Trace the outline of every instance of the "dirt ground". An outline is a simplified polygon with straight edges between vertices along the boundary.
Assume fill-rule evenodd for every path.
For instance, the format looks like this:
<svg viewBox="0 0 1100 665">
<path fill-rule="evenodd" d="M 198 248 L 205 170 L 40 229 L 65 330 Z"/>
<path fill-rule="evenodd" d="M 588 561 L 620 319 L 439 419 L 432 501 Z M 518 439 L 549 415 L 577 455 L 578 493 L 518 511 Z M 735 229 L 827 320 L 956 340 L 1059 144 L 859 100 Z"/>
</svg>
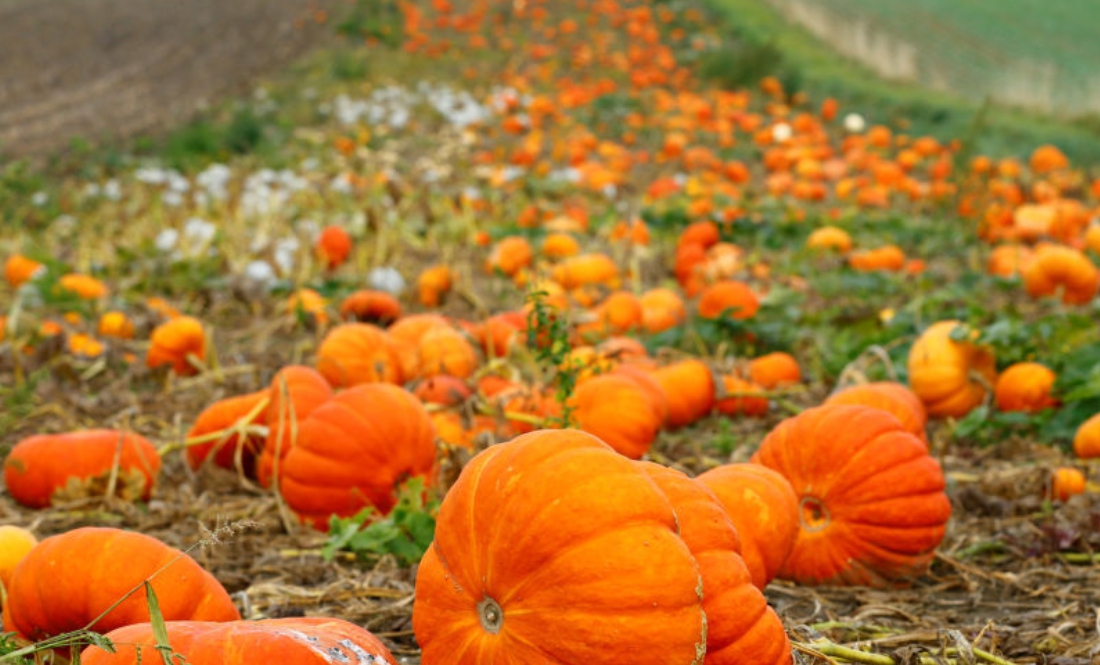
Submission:
<svg viewBox="0 0 1100 665">
<path fill-rule="evenodd" d="M 74 136 L 92 140 L 124 138 L 176 125 L 224 95 L 245 90 L 256 77 L 275 70 L 334 34 L 333 26 L 317 23 L 314 13 L 339 7 L 347 0 L 68 0 L 0 0 L 0 154 L 16 157 L 41 155 L 64 148 Z"/>
</svg>

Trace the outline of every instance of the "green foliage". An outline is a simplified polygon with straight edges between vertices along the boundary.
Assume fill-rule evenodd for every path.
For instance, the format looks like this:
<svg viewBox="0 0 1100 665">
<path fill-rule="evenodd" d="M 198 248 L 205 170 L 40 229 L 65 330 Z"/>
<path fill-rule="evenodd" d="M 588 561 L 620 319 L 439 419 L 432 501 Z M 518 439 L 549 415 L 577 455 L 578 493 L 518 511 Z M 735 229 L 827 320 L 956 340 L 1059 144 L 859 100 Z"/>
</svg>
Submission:
<svg viewBox="0 0 1100 665">
<path fill-rule="evenodd" d="M 162 153 L 164 161 L 173 168 L 184 170 L 201 168 L 212 162 L 225 159 L 230 156 L 251 154 L 261 149 L 266 139 L 266 121 L 250 105 L 240 105 L 224 121 L 214 117 L 200 119 L 171 134 L 166 141 Z"/>
<path fill-rule="evenodd" d="M 543 368 L 556 373 L 556 388 L 555 398 L 561 408 L 561 416 L 553 419 L 555 423 L 563 427 L 571 427 L 573 407 L 568 403 L 575 389 L 578 376 L 582 368 L 567 362 L 572 348 L 569 337 L 569 324 L 563 314 L 546 302 L 547 293 L 543 291 L 535 291 L 527 294 L 526 301 L 533 306 L 528 314 L 526 346 L 534 351 L 535 358 Z"/>
<path fill-rule="evenodd" d="M 348 12 L 336 22 L 336 33 L 351 39 L 375 39 L 389 46 L 395 46 L 401 43 L 402 29 L 401 15 L 396 0 L 357 0 Z"/>
<path fill-rule="evenodd" d="M 388 516 L 381 518 L 373 507 L 367 507 L 351 518 L 332 517 L 330 521 L 330 535 L 322 551 L 325 560 L 332 560 L 337 551 L 350 551 L 363 560 L 392 553 L 403 565 L 412 565 L 420 561 L 433 541 L 439 504 L 437 500 L 427 498 L 423 480 L 412 477 L 399 491 L 397 504 Z"/>
<path fill-rule="evenodd" d="M 786 90 L 791 91 L 798 89 L 801 85 L 801 76 L 797 69 L 791 67 L 786 63 L 783 52 L 773 40 L 758 42 L 742 40 L 705 53 L 699 64 L 701 76 L 723 87 L 731 89 L 755 87 L 762 78 L 773 75 L 782 82 Z"/>
</svg>

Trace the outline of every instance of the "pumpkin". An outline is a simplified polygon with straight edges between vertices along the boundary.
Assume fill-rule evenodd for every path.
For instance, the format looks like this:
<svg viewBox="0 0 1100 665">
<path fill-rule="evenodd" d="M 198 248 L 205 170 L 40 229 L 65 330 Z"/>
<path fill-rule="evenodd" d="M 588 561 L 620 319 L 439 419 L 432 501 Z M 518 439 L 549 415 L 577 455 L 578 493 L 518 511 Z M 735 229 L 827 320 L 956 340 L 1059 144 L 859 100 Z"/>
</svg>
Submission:
<svg viewBox="0 0 1100 665">
<path fill-rule="evenodd" d="M 727 375 L 722 377 L 723 389 L 715 405 L 715 409 L 726 416 L 761 416 L 767 414 L 769 407 L 769 401 L 764 391 L 763 387 L 753 382 L 744 380 L 735 376 Z"/>
<path fill-rule="evenodd" d="M 852 386 L 835 392 L 825 400 L 824 404 L 837 404 L 864 405 L 884 410 L 895 416 L 905 428 L 923 441 L 927 441 L 926 434 L 927 415 L 924 405 L 913 391 L 900 383 L 886 382 L 873 382 Z"/>
<path fill-rule="evenodd" d="M 926 444 L 905 429 L 898 419 L 881 409 L 852 405 L 824 405 L 781 422 L 764 440 L 751 460 L 775 470 L 787 478 L 799 499 L 799 534 L 779 576 L 801 583 L 884 586 L 906 583 L 924 573 L 944 535 L 952 507 L 944 492 L 945 480 L 939 465 L 928 453 Z"/>
<path fill-rule="evenodd" d="M 477 332 L 484 354 L 490 358 L 506 357 L 514 344 L 522 344 L 526 326 L 525 315 L 519 311 L 514 311 L 494 315 L 485 320 Z"/>
<path fill-rule="evenodd" d="M 438 314 L 430 313 L 403 316 L 387 330 L 392 338 L 410 344 L 414 347 L 418 346 L 423 336 L 435 328 L 451 328 L 450 324 L 446 318 Z"/>
<path fill-rule="evenodd" d="M 1070 467 L 1061 467 L 1054 470 L 1051 480 L 1051 498 L 1055 500 L 1065 502 L 1071 497 L 1085 492 L 1087 483 L 1085 475 L 1078 469 Z"/>
<path fill-rule="evenodd" d="M 333 392 L 329 384 L 319 372 L 307 366 L 287 366 L 276 373 L 268 389 L 269 402 L 264 418 L 270 431 L 256 462 L 256 476 L 262 486 L 269 487 L 275 471 L 277 457 L 281 463 L 297 441 L 301 424 L 317 407 L 331 399 Z"/>
<path fill-rule="evenodd" d="M 662 426 L 667 421 L 669 409 L 669 398 L 650 370 L 645 369 L 642 365 L 631 362 L 617 364 L 611 373 L 615 375 L 624 376 L 632 380 L 648 394 L 651 403 L 658 413 Z"/>
<path fill-rule="evenodd" d="M 500 240 L 493 248 L 485 263 L 485 271 L 489 273 L 499 272 L 510 277 L 515 276 L 521 269 L 529 267 L 533 259 L 533 251 L 529 243 L 525 238 L 518 236 L 510 236 Z"/>
<path fill-rule="evenodd" d="M 952 339 L 953 332 L 962 325 L 954 319 L 935 323 L 923 332 L 911 348 L 908 358 L 909 385 L 926 407 L 929 416 L 964 416 L 985 399 L 988 386 L 992 386 L 996 379 L 995 357 L 988 348 L 969 341 Z M 970 331 L 969 338 L 975 339 L 977 331 Z"/>
<path fill-rule="evenodd" d="M 384 291 L 361 289 L 350 294 L 342 302 L 340 308 L 340 317 L 346 321 L 369 323 L 385 327 L 402 316 L 402 308 L 397 299 Z"/>
<path fill-rule="evenodd" d="M 214 465 L 227 469 L 235 469 L 238 453 L 241 458 L 241 469 L 248 475 L 252 475 L 255 456 L 263 446 L 264 436 L 249 433 L 243 440 L 233 429 L 240 425 L 266 425 L 266 413 L 269 397 L 269 390 L 261 390 L 253 393 L 221 400 L 210 405 L 200 413 L 187 435 L 187 439 L 215 437 L 195 445 L 189 445 L 186 450 L 187 462 L 192 469 L 198 469 L 213 452 Z M 246 421 L 251 414 L 251 420 Z"/>
<path fill-rule="evenodd" d="M 93 623 L 98 616 L 155 573 L 150 582 L 156 594 L 162 616 L 168 620 L 230 621 L 241 618 L 224 587 L 190 556 L 147 535 L 112 528 L 84 527 L 43 539 L 13 571 L 3 614 L 3 627 L 23 638 L 34 641 L 87 627 L 98 632 L 105 632 L 151 619 L 145 595 L 140 589 Z"/>
<path fill-rule="evenodd" d="M 740 555 L 741 545 L 736 528 L 720 502 L 709 489 L 678 471 L 650 462 L 638 462 L 639 466 L 650 476 L 673 506 L 680 529 L 680 534 L 699 567 L 703 585 L 703 608 L 707 618 L 707 645 L 704 665 L 738 665 L 749 662 L 759 665 L 792 663 L 790 644 L 782 623 L 758 588 L 754 586 L 750 573 Z"/>
<path fill-rule="evenodd" d="M 196 374 L 198 370 L 192 360 L 205 361 L 205 334 L 201 321 L 189 316 L 177 316 L 157 326 L 152 333 L 145 363 L 150 369 L 168 365 L 176 374 L 184 376 Z"/>
<path fill-rule="evenodd" d="M 103 495 L 107 490 L 116 466 L 115 493 L 126 500 L 149 500 L 162 463 L 153 444 L 137 433 L 103 429 L 78 431 L 60 434 L 36 435 L 23 439 L 14 446 L 4 463 L 5 479 L 9 492 L 16 501 L 31 508 L 45 508 L 57 500 Z"/>
<path fill-rule="evenodd" d="M 554 281 L 566 290 L 570 290 L 589 285 L 602 285 L 612 288 L 617 288 L 619 284 L 619 269 L 613 260 L 605 254 L 592 253 L 575 255 L 564 260 L 555 266 L 551 272 Z"/>
<path fill-rule="evenodd" d="M 636 664 L 702 664 L 706 637 L 698 567 L 678 533 L 677 518 L 668 500 L 642 470 L 591 435 L 574 430 L 534 432 L 484 450 L 468 463 L 441 504 L 434 542 L 420 564 L 416 580 L 413 627 L 425 661 L 463 665 L 495 662 Z"/>
<path fill-rule="evenodd" d="M 1017 411 L 1033 413 L 1057 406 L 1058 402 L 1051 394 L 1057 376 L 1053 371 L 1041 364 L 1033 362 L 1020 362 L 1010 366 L 997 378 L 994 394 L 997 408 L 1002 411 Z"/>
<path fill-rule="evenodd" d="M 5 590 L 9 588 L 12 574 L 15 568 L 38 543 L 37 539 L 29 530 L 13 525 L 0 526 L 0 582 Z"/>
<path fill-rule="evenodd" d="M 331 225 L 324 228 L 319 235 L 315 247 L 315 252 L 326 270 L 333 270 L 345 263 L 352 250 L 352 240 L 348 232 L 339 226 Z"/>
<path fill-rule="evenodd" d="M 647 332 L 653 334 L 659 333 L 682 324 L 686 318 L 686 308 L 682 299 L 675 291 L 665 288 L 657 288 L 644 292 L 639 299 L 642 310 L 642 325 Z"/>
<path fill-rule="evenodd" d="M 301 288 L 292 293 L 286 302 L 286 312 L 297 320 L 317 325 L 324 325 L 328 323 L 329 318 L 326 310 L 327 300 L 315 290 L 307 288 Z"/>
<path fill-rule="evenodd" d="M 580 247 L 578 241 L 571 235 L 567 233 L 552 233 L 547 235 L 542 244 L 542 255 L 551 260 L 566 258 L 575 255 L 579 253 Z"/>
<path fill-rule="evenodd" d="M 827 226 L 814 230 L 809 236 L 806 242 L 806 246 L 811 249 L 820 250 L 830 250 L 845 254 L 851 250 L 852 244 L 851 238 L 847 232 L 837 227 L 831 226 Z"/>
<path fill-rule="evenodd" d="M 419 276 L 417 280 L 418 295 L 420 303 L 425 307 L 436 307 L 440 305 L 443 299 L 453 286 L 454 277 L 450 267 L 443 265 L 437 265 L 425 269 Z"/>
<path fill-rule="evenodd" d="M 447 375 L 438 375 L 421 380 L 415 387 L 412 393 L 425 404 L 435 404 L 443 406 L 458 406 L 470 398 L 472 391 L 464 381 L 456 377 Z"/>
<path fill-rule="evenodd" d="M 431 484 L 436 464 L 435 434 L 426 410 L 412 394 L 399 387 L 387 384 L 363 384 L 343 391 L 321 405 L 299 424 L 298 439 L 285 456 L 280 471 L 280 489 L 287 504 L 304 521 L 322 530 L 327 529 L 329 516 L 350 516 L 371 505 L 382 514 L 388 513 L 395 503 L 395 490 L 405 480 L 412 476 L 424 478 Z"/>
<path fill-rule="evenodd" d="M 189 665 L 222 665 L 226 663 L 284 663 L 290 665 L 326 665 L 334 662 L 365 665 L 397 665 L 393 656 L 375 636 L 363 628 L 341 619 L 318 617 L 297 617 L 246 621 L 211 622 L 197 621 L 166 621 L 167 637 L 173 653 L 184 657 Z M 89 646 L 81 653 L 81 662 L 87 665 L 133 665 L 162 662 L 151 623 L 140 623 L 111 631 L 106 637 L 116 646 L 117 653 L 110 653 L 97 646 Z"/>
<path fill-rule="evenodd" d="M 603 374 L 583 381 L 575 389 L 569 403 L 573 410 L 573 416 L 580 429 L 596 436 L 618 452 L 636 460 L 646 453 L 657 436 L 663 423 L 661 404 L 654 402 L 653 394 L 630 377 L 613 374 Z"/>
<path fill-rule="evenodd" d="M 1038 250 L 1023 272 L 1025 287 L 1029 295 L 1036 297 L 1053 295 L 1061 288 L 1061 300 L 1067 304 L 1086 304 L 1094 298 L 1100 288 L 1100 270 L 1080 251 L 1072 248 L 1058 245 L 1045 245 Z"/>
<path fill-rule="evenodd" d="M 1029 162 L 1030 168 L 1034 174 L 1046 174 L 1052 171 L 1069 168 L 1069 160 L 1061 150 L 1055 146 L 1047 144 L 1035 149 L 1030 157 Z"/>
<path fill-rule="evenodd" d="M 851 268 L 858 271 L 900 271 L 905 265 L 906 257 L 903 251 L 895 245 L 887 245 L 882 247 L 859 252 L 849 255 L 848 262 Z"/>
<path fill-rule="evenodd" d="M 801 373 L 798 363 L 790 354 L 783 352 L 773 352 L 754 359 L 749 363 L 749 377 L 751 381 L 766 389 L 771 389 L 788 384 L 796 384 L 801 381 Z"/>
<path fill-rule="evenodd" d="M 1075 434 L 1073 442 L 1074 453 L 1079 457 L 1084 458 L 1100 457 L 1100 413 L 1092 416 L 1079 426 Z"/>
<path fill-rule="evenodd" d="M 619 291 L 609 295 L 600 306 L 597 313 L 602 328 L 605 334 L 620 335 L 635 330 L 642 325 L 643 310 L 638 298 L 628 291 Z"/>
<path fill-rule="evenodd" d="M 84 300 L 94 300 L 105 298 L 109 293 L 107 286 L 101 281 L 88 275 L 71 273 L 61 276 L 57 285 L 59 291 L 73 295 Z"/>
<path fill-rule="evenodd" d="M 449 327 L 437 327 L 426 332 L 420 339 L 417 347 L 419 372 L 421 377 L 431 376 L 444 374 L 461 378 L 467 378 L 473 375 L 479 364 L 477 352 L 462 333 Z"/>
<path fill-rule="evenodd" d="M 333 387 L 346 387 L 364 383 L 384 382 L 398 384 L 403 382 L 402 369 L 394 349 L 384 330 L 370 324 L 346 323 L 335 327 L 326 335 L 317 351 L 316 368 Z"/>
<path fill-rule="evenodd" d="M 715 382 L 710 369 L 704 362 L 694 359 L 687 359 L 655 370 L 652 374 L 668 398 L 668 412 L 667 425 L 672 428 L 684 427 L 693 423 L 709 413 L 715 402 Z"/>
<path fill-rule="evenodd" d="M 100 335 L 106 337 L 111 337 L 119 339 L 132 339 L 134 335 L 134 324 L 125 313 L 116 311 L 111 311 L 105 313 L 100 317 L 97 328 Z"/>
<path fill-rule="evenodd" d="M 24 283 L 46 273 L 45 265 L 34 260 L 18 254 L 14 254 L 6 260 L 4 270 L 6 279 L 12 288 L 17 288 Z"/>
<path fill-rule="evenodd" d="M 735 319 L 742 320 L 752 318 L 759 309 L 759 301 L 748 285 L 742 282 L 731 280 L 724 280 L 708 286 L 701 292 L 697 311 L 702 318 L 714 319 L 727 315 Z"/>
<path fill-rule="evenodd" d="M 712 492 L 721 504 L 736 528 L 741 540 L 740 554 L 750 574 L 753 584 L 761 591 L 776 576 L 789 555 L 798 533 L 798 498 L 790 484 L 781 474 L 761 465 L 742 463 L 719 466 L 698 476 L 696 480 Z"/>
<path fill-rule="evenodd" d="M 993 248 L 987 262 L 987 270 L 990 274 L 1008 279 L 1024 272 L 1032 260 L 1034 255 L 1032 250 L 1025 245 L 1005 244 Z"/>
</svg>

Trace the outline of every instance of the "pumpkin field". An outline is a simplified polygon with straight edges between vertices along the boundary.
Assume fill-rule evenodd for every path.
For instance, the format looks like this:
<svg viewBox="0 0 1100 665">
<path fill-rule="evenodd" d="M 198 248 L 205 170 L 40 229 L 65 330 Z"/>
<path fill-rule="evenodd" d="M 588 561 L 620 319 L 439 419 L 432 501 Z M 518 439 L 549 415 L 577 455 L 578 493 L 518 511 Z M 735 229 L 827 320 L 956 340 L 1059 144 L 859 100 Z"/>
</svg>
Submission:
<svg viewBox="0 0 1100 665">
<path fill-rule="evenodd" d="M 1009 137 L 1004 154 L 984 154 L 972 136 L 927 136 L 842 98 L 818 98 L 772 75 L 732 88 L 715 54 L 731 54 L 725 14 L 697 0 L 375 0 L 294 7 L 300 30 L 328 30 L 333 43 L 191 123 L 149 139 L 77 146 L 34 164 L 0 160 L 0 430 L 5 482 L 0 497 L 1 663 L 277 663 L 798 665 L 1081 665 L 1100 662 L 1100 312 L 1100 165 L 1070 160 L 1071 147 Z"/>
</svg>

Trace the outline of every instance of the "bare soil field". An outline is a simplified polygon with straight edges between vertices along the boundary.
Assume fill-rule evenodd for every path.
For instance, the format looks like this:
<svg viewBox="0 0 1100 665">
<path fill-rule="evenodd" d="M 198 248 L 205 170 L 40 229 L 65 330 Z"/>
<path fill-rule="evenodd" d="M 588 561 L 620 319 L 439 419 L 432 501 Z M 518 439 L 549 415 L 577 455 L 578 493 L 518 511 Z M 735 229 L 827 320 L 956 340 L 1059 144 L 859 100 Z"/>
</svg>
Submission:
<svg viewBox="0 0 1100 665">
<path fill-rule="evenodd" d="M 124 138 L 177 125 L 222 96 L 240 90 L 259 75 L 273 71 L 334 34 L 332 28 L 319 21 L 324 12 L 342 4 L 340 0 L 142 0 L 6 0 L 0 3 L 0 152 L 16 157 L 46 154 L 65 147 L 76 136 L 92 141 Z"/>
</svg>

